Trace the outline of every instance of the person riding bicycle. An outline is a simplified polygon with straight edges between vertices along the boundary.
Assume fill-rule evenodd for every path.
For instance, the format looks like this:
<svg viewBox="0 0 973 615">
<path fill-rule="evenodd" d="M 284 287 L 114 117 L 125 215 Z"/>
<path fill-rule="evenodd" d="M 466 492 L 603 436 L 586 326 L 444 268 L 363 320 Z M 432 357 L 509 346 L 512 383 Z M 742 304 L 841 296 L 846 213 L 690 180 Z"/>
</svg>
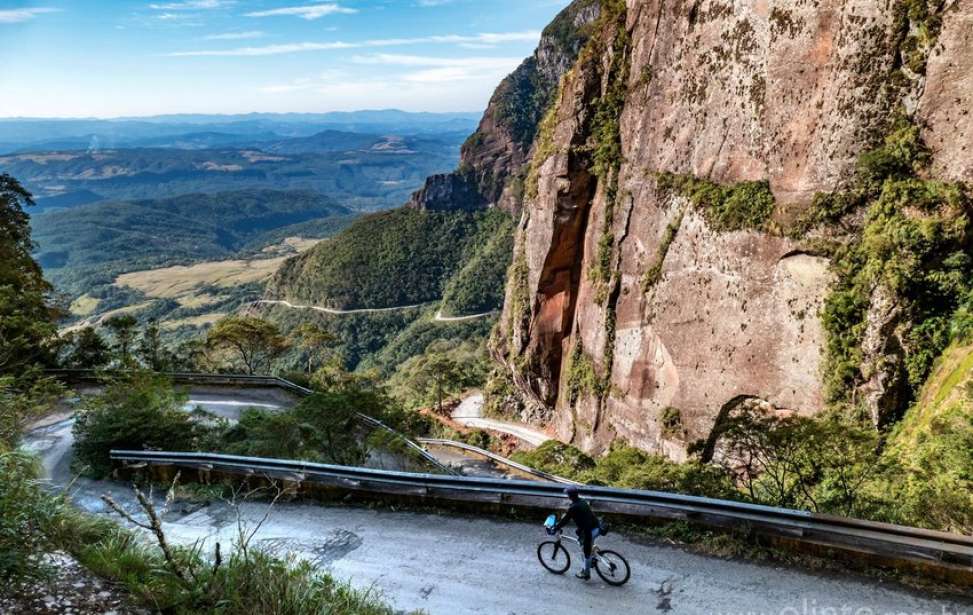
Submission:
<svg viewBox="0 0 973 615">
<path fill-rule="evenodd" d="M 586 580 L 590 579 L 590 573 L 592 562 L 592 549 L 594 539 L 602 533 L 602 525 L 593 512 L 588 502 L 581 498 L 577 486 L 569 486 L 563 491 L 572 502 L 567 512 L 551 531 L 555 534 L 572 519 L 577 527 L 577 533 L 583 549 L 584 561 L 582 570 L 575 575 L 579 578 Z"/>
</svg>

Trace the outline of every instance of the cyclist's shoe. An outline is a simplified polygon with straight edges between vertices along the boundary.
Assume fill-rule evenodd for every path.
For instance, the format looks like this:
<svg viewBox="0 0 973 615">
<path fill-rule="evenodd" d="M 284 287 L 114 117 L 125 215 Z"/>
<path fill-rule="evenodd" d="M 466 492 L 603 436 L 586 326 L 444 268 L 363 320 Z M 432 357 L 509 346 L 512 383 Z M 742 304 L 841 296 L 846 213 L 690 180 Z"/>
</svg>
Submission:
<svg viewBox="0 0 973 615">
<path fill-rule="evenodd" d="M 584 580 L 590 580 L 590 572 L 588 571 L 582 570 L 574 575 L 578 578 Z"/>
</svg>

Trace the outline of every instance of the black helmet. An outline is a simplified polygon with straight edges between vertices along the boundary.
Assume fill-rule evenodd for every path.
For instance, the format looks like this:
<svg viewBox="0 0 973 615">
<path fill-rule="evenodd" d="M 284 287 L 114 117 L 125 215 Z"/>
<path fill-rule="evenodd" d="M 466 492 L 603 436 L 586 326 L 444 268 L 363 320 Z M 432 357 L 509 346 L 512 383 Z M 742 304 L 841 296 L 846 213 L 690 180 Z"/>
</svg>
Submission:
<svg viewBox="0 0 973 615">
<path fill-rule="evenodd" d="M 573 500 L 577 499 L 579 496 L 579 489 L 575 486 L 571 485 L 564 489 L 564 494 Z"/>
</svg>

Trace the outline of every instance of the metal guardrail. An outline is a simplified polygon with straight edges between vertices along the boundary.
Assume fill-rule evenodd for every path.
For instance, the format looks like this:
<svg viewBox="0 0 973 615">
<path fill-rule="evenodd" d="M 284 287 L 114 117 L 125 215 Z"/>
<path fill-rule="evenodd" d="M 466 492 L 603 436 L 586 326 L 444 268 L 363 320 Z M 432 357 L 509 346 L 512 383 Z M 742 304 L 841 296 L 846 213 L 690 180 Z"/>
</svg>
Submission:
<svg viewBox="0 0 973 615">
<path fill-rule="evenodd" d="M 424 445 L 430 445 L 455 448 L 487 458 L 501 465 L 507 466 L 528 475 L 545 480 L 559 483 L 581 485 L 578 482 L 529 467 L 484 449 L 462 442 L 444 439 L 417 438 L 417 442 Z"/>
<path fill-rule="evenodd" d="M 313 395 L 314 391 L 279 377 L 233 374 L 207 374 L 187 372 L 164 372 L 160 374 L 179 384 L 194 384 L 216 386 L 239 386 L 280 388 L 301 396 Z M 359 421 L 374 428 L 380 429 L 392 435 L 420 457 L 440 470 L 448 474 L 455 475 L 456 471 L 439 461 L 421 446 L 396 430 L 376 419 L 361 413 L 356 413 Z M 46 371 L 49 375 L 86 382 L 99 382 L 104 376 L 118 375 L 128 373 L 124 370 L 107 370 L 103 371 L 78 369 L 55 369 Z"/>
<path fill-rule="evenodd" d="M 872 555 L 899 561 L 917 562 L 960 571 L 966 574 L 973 573 L 973 537 L 908 527 L 730 501 L 660 492 L 591 486 L 581 486 L 582 492 L 596 511 L 648 518 L 681 519 L 716 527 L 744 528 L 756 533 L 841 550 Z M 550 482 L 449 476 L 388 471 L 285 460 L 210 454 L 138 451 L 111 451 L 112 459 L 121 463 L 192 468 L 248 476 L 257 476 L 317 484 L 355 491 L 471 502 L 480 502 L 547 509 L 564 507 L 563 484 Z"/>
</svg>

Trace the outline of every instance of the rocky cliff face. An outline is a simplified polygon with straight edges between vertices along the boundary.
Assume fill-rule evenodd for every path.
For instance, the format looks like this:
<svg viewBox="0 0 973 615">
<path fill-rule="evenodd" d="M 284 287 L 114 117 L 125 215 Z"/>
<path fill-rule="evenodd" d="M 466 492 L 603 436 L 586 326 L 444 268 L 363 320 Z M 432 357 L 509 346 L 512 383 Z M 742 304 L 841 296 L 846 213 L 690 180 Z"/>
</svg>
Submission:
<svg viewBox="0 0 973 615">
<path fill-rule="evenodd" d="M 539 121 L 550 104 L 562 76 L 573 64 L 579 51 L 587 39 L 589 26 L 599 15 L 599 0 L 576 0 L 564 9 L 544 31 L 536 51 L 499 85 L 492 98 L 477 130 L 462 147 L 460 167 L 455 172 L 429 177 L 424 187 L 415 193 L 409 203 L 410 207 L 431 210 L 475 210 L 490 207 L 499 207 L 511 212 L 518 211 L 521 202 L 523 174 Z"/>
<path fill-rule="evenodd" d="M 825 211 L 821 194 L 855 194 L 862 154 L 882 144 L 896 117 L 907 116 L 932 150 L 922 176 L 956 181 L 973 179 L 971 73 L 973 66 L 973 3 L 912 0 L 720 1 L 604 0 L 592 38 L 562 81 L 553 106 L 539 129 L 525 182 L 523 211 L 500 331 L 494 336 L 494 350 L 528 403 L 524 418 L 553 425 L 560 438 L 597 453 L 618 437 L 642 448 L 683 459 L 691 444 L 710 441 L 720 420 L 741 403 L 762 403 L 780 412 L 817 413 L 826 403 L 824 350 L 830 343 L 820 316 L 836 275 L 823 246 L 857 242 L 868 219 L 859 208 Z M 878 297 L 862 311 L 864 337 L 856 347 L 864 366 L 855 398 L 872 412 L 877 423 L 900 412 L 909 395 L 902 393 L 904 314 L 889 297 Z M 478 181 L 480 199 L 512 209 L 518 195 L 490 180 L 519 167 L 525 153 L 524 142 L 507 137 L 463 150 L 468 173 Z M 496 126 L 496 109 L 485 117 L 481 131 Z"/>
</svg>

